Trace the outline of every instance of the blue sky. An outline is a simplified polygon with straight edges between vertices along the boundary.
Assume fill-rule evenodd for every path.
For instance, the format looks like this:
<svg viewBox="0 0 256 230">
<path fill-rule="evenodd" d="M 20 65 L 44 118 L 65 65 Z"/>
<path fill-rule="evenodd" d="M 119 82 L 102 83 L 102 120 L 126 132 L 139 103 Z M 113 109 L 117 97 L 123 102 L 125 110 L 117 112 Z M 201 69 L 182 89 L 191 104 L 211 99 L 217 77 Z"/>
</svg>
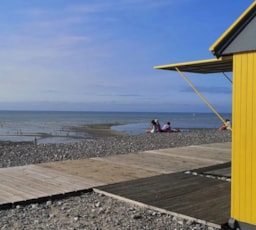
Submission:
<svg viewBox="0 0 256 230">
<path fill-rule="evenodd" d="M 0 14 L 0 110 L 59 110 L 122 111 L 211 112 L 208 108 L 176 72 L 156 70 L 152 66 L 212 58 L 209 48 L 219 37 L 244 11 L 254 0 L 247 0 L 240 1 L 226 0 L 118 0 L 35 0 L 31 1 L 17 0 L 1 0 Z M 232 97 L 231 84 L 221 74 L 215 75 L 204 75 L 186 74 L 193 83 L 204 95 L 219 112 L 231 112 Z"/>
</svg>

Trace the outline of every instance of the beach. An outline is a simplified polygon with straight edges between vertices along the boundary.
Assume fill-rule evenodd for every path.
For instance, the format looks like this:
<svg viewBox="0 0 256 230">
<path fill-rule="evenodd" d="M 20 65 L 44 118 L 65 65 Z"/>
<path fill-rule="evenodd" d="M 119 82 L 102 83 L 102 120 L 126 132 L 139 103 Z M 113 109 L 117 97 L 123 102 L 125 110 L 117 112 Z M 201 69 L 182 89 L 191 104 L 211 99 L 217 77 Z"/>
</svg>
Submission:
<svg viewBox="0 0 256 230">
<path fill-rule="evenodd" d="M 32 204 L 12 206 L 14 207 L 0 210 L 0 214 L 1 224 L 0 229 L 214 229 L 214 228 L 184 219 L 180 219 L 166 214 L 157 212 L 153 210 L 142 208 L 101 195 L 90 191 L 91 192 L 68 197 L 61 197 L 55 200 L 50 200 L 46 202 L 33 202 Z M 225 142 L 231 142 L 231 131 L 219 131 L 216 129 L 192 129 L 188 132 L 143 134 L 137 135 L 125 135 L 122 133 L 112 132 L 110 129 L 111 125 L 100 126 L 102 128 L 92 126 L 86 129 L 96 138 L 89 140 L 69 143 L 47 144 L 38 144 L 31 142 L 4 142 L 0 143 L 1 147 L 0 154 L 0 167 L 10 167 L 56 161 L 81 159 L 93 157 L 102 157 L 111 155 L 133 153 L 141 151 L 203 144 Z"/>
</svg>

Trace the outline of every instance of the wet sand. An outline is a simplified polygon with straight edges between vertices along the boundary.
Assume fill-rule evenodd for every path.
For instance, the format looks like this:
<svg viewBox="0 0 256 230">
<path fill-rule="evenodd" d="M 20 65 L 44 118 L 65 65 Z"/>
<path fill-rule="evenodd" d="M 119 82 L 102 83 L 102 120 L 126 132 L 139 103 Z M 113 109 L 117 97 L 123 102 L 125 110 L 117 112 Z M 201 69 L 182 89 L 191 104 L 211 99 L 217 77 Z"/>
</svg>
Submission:
<svg viewBox="0 0 256 230">
<path fill-rule="evenodd" d="M 123 136 L 127 135 L 125 133 L 116 131 L 111 129 L 111 127 L 115 125 L 119 125 L 120 124 L 103 123 L 101 124 L 96 124 L 86 125 L 78 127 L 68 127 L 66 128 L 68 132 L 69 131 L 79 133 L 84 133 L 89 135 L 90 136 L 94 137 L 113 136 Z"/>
</svg>

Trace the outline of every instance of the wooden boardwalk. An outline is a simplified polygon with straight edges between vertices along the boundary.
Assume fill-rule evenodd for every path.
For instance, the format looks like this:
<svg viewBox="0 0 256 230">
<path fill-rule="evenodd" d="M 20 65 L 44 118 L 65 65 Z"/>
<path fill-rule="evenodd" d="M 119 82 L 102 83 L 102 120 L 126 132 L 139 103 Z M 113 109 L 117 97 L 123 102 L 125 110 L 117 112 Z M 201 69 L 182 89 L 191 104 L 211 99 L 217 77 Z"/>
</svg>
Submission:
<svg viewBox="0 0 256 230">
<path fill-rule="evenodd" d="M 208 203 L 212 205 L 212 211 L 220 215 L 220 211 L 215 211 L 219 202 L 225 203 L 221 212 L 225 219 L 230 209 L 228 208 L 230 191 L 228 182 L 219 181 L 208 178 L 184 174 L 183 171 L 189 171 L 199 170 L 198 173 L 227 175 L 230 174 L 230 165 L 226 162 L 229 162 L 231 157 L 231 143 L 220 143 L 218 144 L 212 144 L 155 150 L 129 154 L 112 156 L 101 158 L 96 158 L 55 162 L 0 169 L 0 207 L 6 205 L 11 205 L 20 202 L 26 202 L 33 201 L 37 199 L 50 199 L 55 196 L 88 190 L 94 188 L 98 191 L 105 192 L 114 196 L 123 197 L 123 199 L 133 200 L 153 207 L 193 218 L 200 219 L 215 223 L 221 222 L 218 217 L 196 216 L 186 212 L 186 210 L 201 210 L 193 203 L 193 199 L 212 196 L 213 201 Z M 178 197 L 185 202 L 178 210 L 179 202 L 173 203 Z M 133 197 L 135 189 L 140 189 L 135 193 L 140 194 L 141 200 Z M 226 167 L 212 167 L 215 165 L 222 165 L 226 163 Z M 213 193 L 219 189 L 223 191 L 220 193 Z M 205 185 L 203 189 L 199 189 L 200 185 Z M 161 202 L 166 205 L 161 206 Z M 119 193 L 122 189 L 123 193 Z"/>
<path fill-rule="evenodd" d="M 230 183 L 223 180 L 219 180 L 180 172 L 178 173 L 164 174 L 157 176 L 113 184 L 98 187 L 94 189 L 97 192 L 136 204 L 162 211 L 164 210 L 171 214 L 184 217 L 195 220 L 204 224 L 217 225 L 216 227 L 227 222 L 230 217 Z"/>
<path fill-rule="evenodd" d="M 68 193 L 91 188 L 98 185 L 102 185 L 103 184 L 98 182 L 87 178 L 86 179 L 70 174 L 64 172 L 60 172 L 56 170 L 48 169 L 43 168 L 38 165 L 30 165 L 26 166 L 14 167 L 8 168 L 4 168 L 0 169 L 0 204 L 3 205 L 11 204 L 17 202 L 21 202 L 46 197 Z"/>
</svg>

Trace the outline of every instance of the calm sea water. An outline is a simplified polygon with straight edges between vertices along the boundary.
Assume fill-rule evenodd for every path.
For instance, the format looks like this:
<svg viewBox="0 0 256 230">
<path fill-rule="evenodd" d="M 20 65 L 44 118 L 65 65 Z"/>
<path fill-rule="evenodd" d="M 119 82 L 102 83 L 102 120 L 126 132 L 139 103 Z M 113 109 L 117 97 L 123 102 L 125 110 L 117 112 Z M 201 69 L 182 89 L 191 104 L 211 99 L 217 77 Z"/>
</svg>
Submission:
<svg viewBox="0 0 256 230">
<path fill-rule="evenodd" d="M 40 137 L 38 140 L 42 143 L 74 141 L 73 135 L 74 137 L 78 134 L 64 131 L 64 127 L 71 126 L 78 126 L 92 124 L 112 123 L 117 124 L 111 128 L 115 130 L 125 132 L 132 135 L 143 133 L 149 128 L 151 119 L 158 119 L 162 126 L 165 122 L 170 121 L 172 128 L 180 128 L 184 129 L 197 128 L 217 128 L 221 125 L 221 121 L 212 113 L 160 113 L 138 112 L 64 112 L 42 111 L 0 111 L 0 141 L 29 141 L 34 140 L 35 137 Z M 231 114 L 222 114 L 223 117 L 231 119 Z"/>
</svg>

